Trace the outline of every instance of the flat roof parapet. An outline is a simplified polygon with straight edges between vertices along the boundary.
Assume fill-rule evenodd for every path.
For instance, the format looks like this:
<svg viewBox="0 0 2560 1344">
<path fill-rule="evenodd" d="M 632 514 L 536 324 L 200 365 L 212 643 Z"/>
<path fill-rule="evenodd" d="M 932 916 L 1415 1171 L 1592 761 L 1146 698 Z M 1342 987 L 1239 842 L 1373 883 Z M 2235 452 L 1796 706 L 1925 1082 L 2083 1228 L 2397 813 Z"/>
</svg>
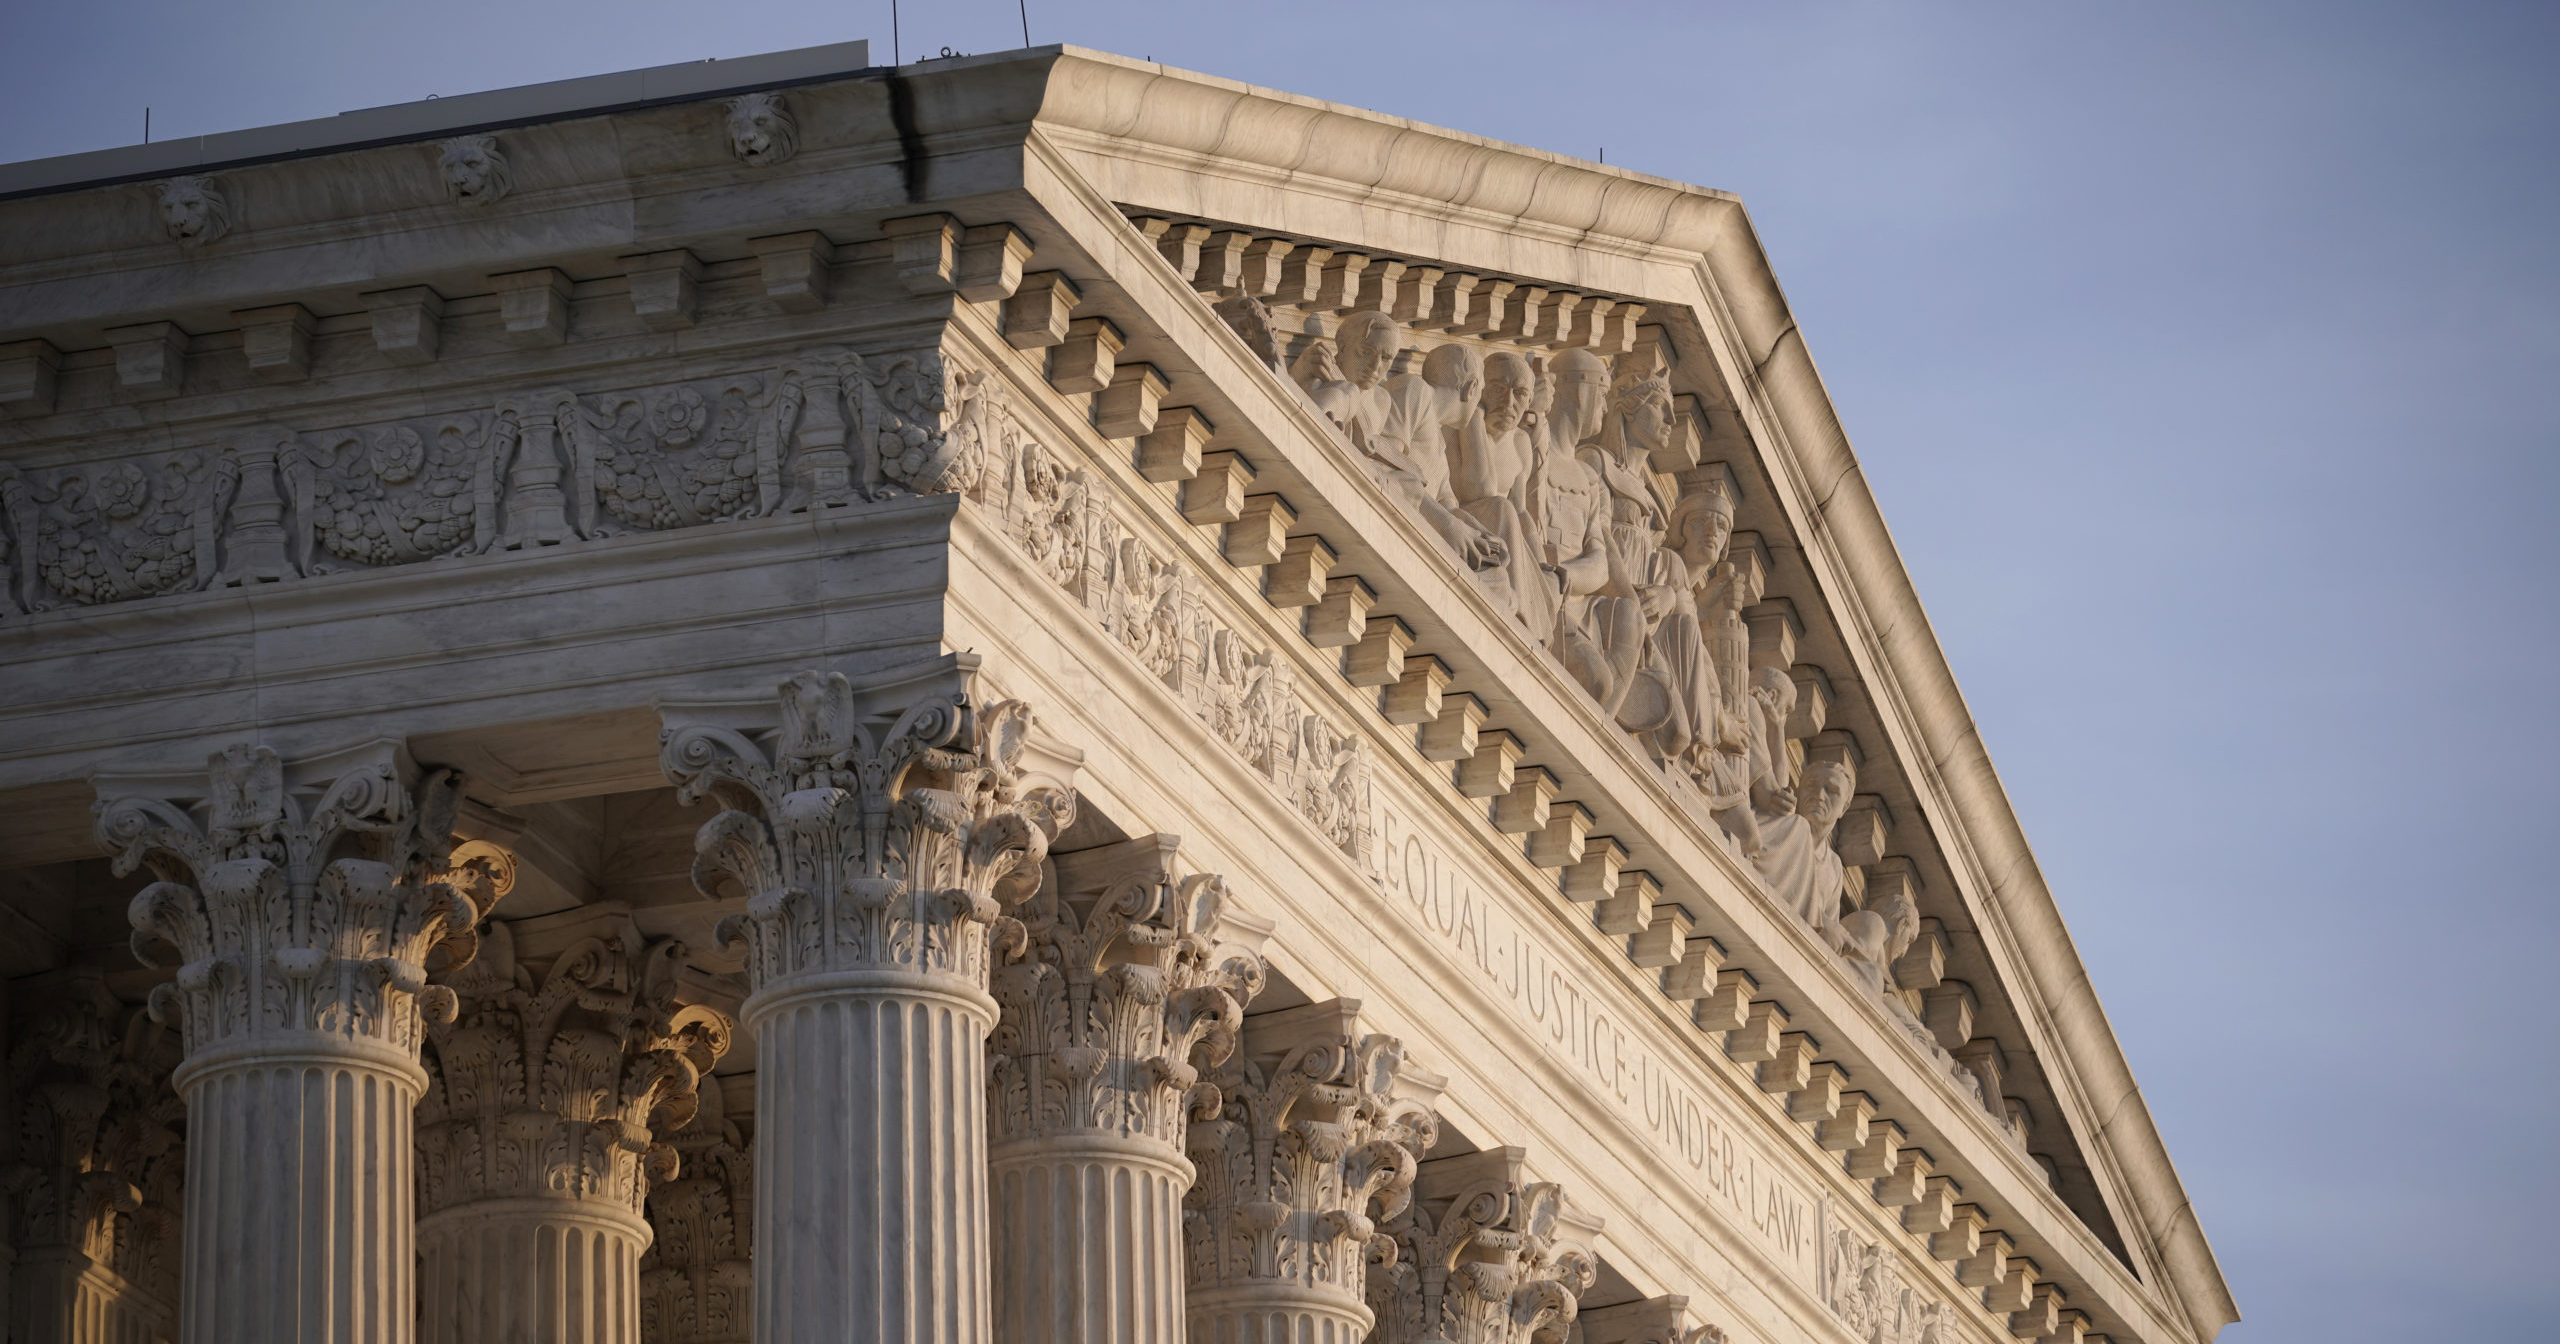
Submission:
<svg viewBox="0 0 2560 1344">
<path fill-rule="evenodd" d="M 867 39 L 729 59 L 710 59 L 352 110 L 330 117 L 0 165 L 0 200 L 429 138 L 847 76 L 871 68 Z"/>
</svg>

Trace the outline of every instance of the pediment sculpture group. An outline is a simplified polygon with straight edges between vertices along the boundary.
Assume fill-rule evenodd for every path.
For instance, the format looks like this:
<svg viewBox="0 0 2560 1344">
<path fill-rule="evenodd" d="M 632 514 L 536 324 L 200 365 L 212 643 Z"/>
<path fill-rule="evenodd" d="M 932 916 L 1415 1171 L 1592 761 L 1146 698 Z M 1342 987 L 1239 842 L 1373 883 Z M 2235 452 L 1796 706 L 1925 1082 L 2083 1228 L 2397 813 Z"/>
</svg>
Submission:
<svg viewBox="0 0 2560 1344">
<path fill-rule="evenodd" d="M 1753 865 L 1772 894 L 1853 961 L 1882 971 L 1918 934 L 1918 911 L 1898 892 L 1873 909 L 1841 913 L 1845 873 L 1830 838 L 1856 792 L 1855 766 L 1836 757 L 1797 762 L 1786 733 L 1800 693 L 1786 665 L 1754 658 L 1745 611 L 1762 600 L 1760 570 L 1732 557 L 1736 501 L 1722 472 L 1660 473 L 1678 414 L 1666 366 L 1650 345 L 1609 361 L 1585 348 L 1536 353 L 1447 342 L 1421 353 L 1397 319 L 1375 310 L 1349 313 L 1332 336 L 1309 342 L 1288 369 L 1292 378 L 1341 431 L 1372 478 L 1443 540 L 1485 592 L 1676 779 L 1694 786 L 1729 844 Z"/>
</svg>

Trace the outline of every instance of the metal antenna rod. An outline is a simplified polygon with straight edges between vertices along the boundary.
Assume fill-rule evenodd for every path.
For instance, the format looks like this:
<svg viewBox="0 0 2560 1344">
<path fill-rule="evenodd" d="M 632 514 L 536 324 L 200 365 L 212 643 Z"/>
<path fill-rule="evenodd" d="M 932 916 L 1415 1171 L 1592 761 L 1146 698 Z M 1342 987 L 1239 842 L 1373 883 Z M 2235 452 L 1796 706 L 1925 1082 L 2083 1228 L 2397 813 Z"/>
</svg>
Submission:
<svg viewBox="0 0 2560 1344">
<path fill-rule="evenodd" d="M 151 108 L 146 106 L 145 113 L 143 143 L 149 145 L 151 134 Z"/>
<path fill-rule="evenodd" d="M 1027 49 L 1031 44 L 1030 30 L 1028 26 L 1027 9 L 1027 0 L 1018 0 L 1021 16 L 1024 44 Z"/>
<path fill-rule="evenodd" d="M 891 0 L 893 27 L 893 65 L 903 65 L 900 37 L 898 0 Z"/>
</svg>

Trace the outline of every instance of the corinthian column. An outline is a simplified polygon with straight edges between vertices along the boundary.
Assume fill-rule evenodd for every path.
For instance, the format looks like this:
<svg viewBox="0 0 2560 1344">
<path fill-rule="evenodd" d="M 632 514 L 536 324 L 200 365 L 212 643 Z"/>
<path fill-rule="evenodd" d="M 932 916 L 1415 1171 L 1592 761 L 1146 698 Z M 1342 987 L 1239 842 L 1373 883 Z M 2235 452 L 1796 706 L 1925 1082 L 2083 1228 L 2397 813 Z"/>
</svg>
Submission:
<svg viewBox="0 0 2560 1344">
<path fill-rule="evenodd" d="M 750 1327 L 752 1187 L 754 1176 L 748 1134 L 727 1114 L 726 1089 L 752 1080 L 705 1078 L 694 1119 L 666 1138 L 680 1158 L 677 1177 L 653 1183 L 647 1206 L 655 1239 L 642 1263 L 642 1337 L 649 1344 L 749 1344 Z"/>
<path fill-rule="evenodd" d="M 687 801 L 710 795 L 724 806 L 697 834 L 696 882 L 715 897 L 732 884 L 747 895 L 746 911 L 723 920 L 722 940 L 744 942 L 751 991 L 741 1012 L 758 1045 L 753 1338 L 773 1344 L 855 1339 L 882 1344 L 985 1344 L 989 1337 L 985 1100 L 986 1039 L 996 1014 L 989 988 L 989 931 L 1002 906 L 1036 885 L 1047 843 L 1072 816 L 1072 793 L 1019 789 L 1029 713 L 1019 701 L 978 705 L 961 669 L 946 663 L 933 690 L 913 679 L 860 695 L 844 676 L 804 673 L 781 687 L 778 729 L 757 739 L 723 726 L 671 727 L 661 762 Z"/>
<path fill-rule="evenodd" d="M 423 1344 L 639 1344 L 641 1257 L 652 1237 L 643 1209 L 651 1180 L 675 1175 L 678 1155 L 653 1132 L 691 1118 L 699 1077 L 727 1049 L 730 1023 L 708 1008 L 673 1003 L 679 943 L 645 944 L 626 914 L 580 910 L 520 924 L 491 923 L 476 961 L 443 979 L 461 1001 L 456 1020 L 429 1029 L 429 1085 L 418 1112 Z"/>
<path fill-rule="evenodd" d="M 442 771 L 416 782 L 397 755 L 381 755 L 312 781 L 290 779 L 274 751 L 241 745 L 214 756 L 194 812 L 164 798 L 122 797 L 101 802 L 97 832 L 120 874 L 148 863 L 158 878 L 130 903 L 136 955 L 150 965 L 175 951 L 176 978 L 152 993 L 153 1015 L 182 1022 L 185 1058 L 172 1077 L 187 1106 L 188 1139 L 179 1335 L 183 1344 L 292 1341 L 296 1344 L 404 1344 L 413 1337 L 413 1110 L 426 1081 L 419 1060 L 422 1019 L 452 1015 L 452 991 L 427 984 L 431 956 L 468 961 L 478 910 L 437 874 L 447 857 L 458 782 Z"/>
<path fill-rule="evenodd" d="M 995 1225 L 995 1336 L 1007 1344 L 1180 1344 L 1184 1337 L 1181 1204 L 1195 1174 L 1182 1145 L 1188 1102 L 1206 1095 L 1196 1060 L 1217 1064 L 1235 1049 L 1245 1003 L 1260 989 L 1264 968 L 1253 950 L 1218 945 L 1225 890 L 1223 878 L 1177 874 L 1175 837 L 1151 836 L 1056 857 L 1049 879 L 1019 913 L 1026 935 L 1020 957 L 995 971 L 994 989 L 1002 1011 L 991 1051 L 990 1167 Z"/>
<path fill-rule="evenodd" d="M 1558 1185 L 1530 1180 L 1521 1149 L 1506 1147 L 1423 1163 L 1414 1198 L 1384 1229 L 1394 1254 L 1369 1278 L 1368 1293 L 1377 1315 L 1376 1344 L 1527 1344 L 1562 1339 L 1575 1319 L 1579 1296 L 1594 1280 L 1597 1264 L 1591 1247 L 1600 1223 L 1570 1206 Z"/>
<path fill-rule="evenodd" d="M 1215 1108 L 1190 1125 L 1187 1144 L 1200 1176 L 1186 1203 L 1188 1331 L 1192 1344 L 1363 1344 L 1374 1319 L 1365 1301 L 1366 1255 L 1379 1218 L 1405 1208 L 1418 1157 L 1436 1137 L 1437 1123 L 1426 1105 L 1440 1080 L 1405 1062 L 1400 1041 L 1359 1029 L 1357 1000 L 1336 1000 L 1248 1019 L 1242 1048 L 1216 1076 Z"/>
<path fill-rule="evenodd" d="M 184 1174 L 181 1103 L 167 1082 L 176 1047 L 137 1011 L 120 1004 L 94 973 L 17 984 L 10 1014 L 17 1027 L 8 1059 L 15 1258 L 6 1338 L 26 1344 L 115 1344 L 168 1337 L 177 1300 L 176 1226 Z"/>
</svg>

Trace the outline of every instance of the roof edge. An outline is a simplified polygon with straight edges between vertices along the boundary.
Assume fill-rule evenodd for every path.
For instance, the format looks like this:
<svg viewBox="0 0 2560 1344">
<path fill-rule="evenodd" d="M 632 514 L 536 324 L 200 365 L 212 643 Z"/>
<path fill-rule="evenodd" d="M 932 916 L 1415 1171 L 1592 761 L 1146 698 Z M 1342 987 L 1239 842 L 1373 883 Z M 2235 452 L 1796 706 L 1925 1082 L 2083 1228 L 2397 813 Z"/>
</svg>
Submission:
<svg viewBox="0 0 2560 1344">
<path fill-rule="evenodd" d="M 857 40 L 730 59 L 701 60 L 346 111 L 332 116 L 0 165 L 0 199 L 72 190 L 234 166 L 624 110 L 654 104 L 852 76 L 870 68 L 869 40 Z"/>
</svg>

